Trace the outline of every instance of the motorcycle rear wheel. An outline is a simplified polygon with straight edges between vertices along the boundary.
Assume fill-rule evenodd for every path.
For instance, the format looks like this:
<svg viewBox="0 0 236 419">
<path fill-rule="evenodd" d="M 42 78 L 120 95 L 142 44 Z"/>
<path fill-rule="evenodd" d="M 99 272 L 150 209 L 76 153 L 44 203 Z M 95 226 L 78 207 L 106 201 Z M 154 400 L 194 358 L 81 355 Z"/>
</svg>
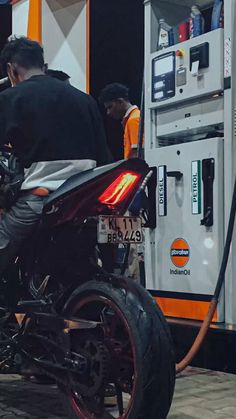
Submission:
<svg viewBox="0 0 236 419">
<path fill-rule="evenodd" d="M 147 291 L 132 281 L 118 277 L 117 280 L 110 283 L 95 280 L 87 282 L 76 290 L 67 304 L 65 312 L 74 317 L 83 318 L 87 320 L 101 321 L 103 325 L 99 330 L 92 329 L 83 335 L 84 331 L 76 331 L 73 337 L 73 352 L 81 350 L 81 339 L 88 339 L 95 347 L 97 341 L 109 351 L 109 359 L 100 369 L 105 370 L 102 384 L 95 395 L 86 398 L 86 393 L 82 396 L 76 388 L 77 385 L 62 389 L 63 401 L 69 419 L 95 419 L 165 419 L 170 409 L 174 390 L 175 378 L 175 362 L 171 339 L 165 319 L 160 310 Z M 106 386 L 113 384 L 117 393 L 117 408 L 112 409 L 105 404 L 104 393 Z"/>
</svg>

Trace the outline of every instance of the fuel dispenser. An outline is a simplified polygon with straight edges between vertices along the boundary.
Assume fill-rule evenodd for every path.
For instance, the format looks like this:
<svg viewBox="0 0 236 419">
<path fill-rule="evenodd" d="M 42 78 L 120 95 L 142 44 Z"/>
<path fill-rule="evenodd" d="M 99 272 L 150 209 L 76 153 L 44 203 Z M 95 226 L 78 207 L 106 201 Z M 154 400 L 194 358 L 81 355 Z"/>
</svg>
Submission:
<svg viewBox="0 0 236 419">
<path fill-rule="evenodd" d="M 167 316 L 183 319 L 203 320 L 206 316 L 211 298 L 214 293 L 223 253 L 235 174 L 236 115 L 235 94 L 235 58 L 233 53 L 236 37 L 234 27 L 236 16 L 236 2 L 232 0 L 225 0 L 224 5 L 225 27 L 211 31 L 209 25 L 205 25 L 206 31 L 201 35 L 160 50 L 157 49 L 159 19 L 163 19 L 174 29 L 190 16 L 191 8 L 196 2 L 189 0 L 145 0 L 145 9 L 145 158 L 148 164 L 157 168 L 157 228 L 147 231 L 145 241 L 145 259 L 147 287 L 156 299 Z M 229 263 L 214 322 L 223 324 L 227 327 L 236 323 L 236 287 L 235 274 L 236 246 L 233 238 Z M 198 5 L 206 18 L 210 17 L 214 1 L 198 0 Z"/>
</svg>

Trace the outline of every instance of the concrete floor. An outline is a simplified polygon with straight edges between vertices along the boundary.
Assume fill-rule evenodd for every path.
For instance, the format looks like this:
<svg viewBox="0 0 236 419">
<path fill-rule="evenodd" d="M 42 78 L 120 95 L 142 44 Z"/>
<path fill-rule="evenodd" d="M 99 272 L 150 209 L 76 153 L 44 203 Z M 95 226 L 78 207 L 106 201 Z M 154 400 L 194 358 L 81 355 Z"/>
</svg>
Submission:
<svg viewBox="0 0 236 419">
<path fill-rule="evenodd" d="M 167 419 L 236 419 L 236 375 L 220 373 L 193 368 L 189 368 L 177 378 L 175 395 L 171 411 Z M 45 386 L 28 383 L 15 375 L 0 376 L 0 419 L 67 419 L 61 408 L 59 395 L 55 386 Z"/>
<path fill-rule="evenodd" d="M 179 376 L 176 381 L 176 386 L 174 398 L 171 411 L 167 419 L 236 419 L 236 375 L 226 374 L 225 373 L 193 368 L 189 368 Z"/>
<path fill-rule="evenodd" d="M 203 370 L 196 368 L 189 368 L 179 376 L 176 381 L 176 388 L 172 408 L 168 419 L 229 419 L 236 418 L 236 375 L 227 374 L 219 372 Z"/>
</svg>

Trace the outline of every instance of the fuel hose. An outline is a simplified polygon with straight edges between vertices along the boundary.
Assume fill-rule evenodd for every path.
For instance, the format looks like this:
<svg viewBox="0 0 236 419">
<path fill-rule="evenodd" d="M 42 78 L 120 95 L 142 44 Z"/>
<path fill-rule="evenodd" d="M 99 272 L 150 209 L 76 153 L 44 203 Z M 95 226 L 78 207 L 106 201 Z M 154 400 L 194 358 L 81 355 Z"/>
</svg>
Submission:
<svg viewBox="0 0 236 419">
<path fill-rule="evenodd" d="M 176 364 L 176 373 L 182 372 L 191 362 L 198 352 L 205 338 L 211 324 L 219 299 L 220 294 L 225 278 L 225 272 L 227 267 L 228 261 L 231 245 L 234 227 L 235 220 L 236 206 L 236 177 L 235 179 L 234 188 L 232 201 L 229 220 L 227 233 L 226 240 L 224 248 L 223 256 L 221 265 L 215 290 L 214 294 L 210 303 L 207 315 L 205 319 L 202 324 L 197 336 L 192 346 L 189 351 L 186 355 L 180 362 Z"/>
</svg>

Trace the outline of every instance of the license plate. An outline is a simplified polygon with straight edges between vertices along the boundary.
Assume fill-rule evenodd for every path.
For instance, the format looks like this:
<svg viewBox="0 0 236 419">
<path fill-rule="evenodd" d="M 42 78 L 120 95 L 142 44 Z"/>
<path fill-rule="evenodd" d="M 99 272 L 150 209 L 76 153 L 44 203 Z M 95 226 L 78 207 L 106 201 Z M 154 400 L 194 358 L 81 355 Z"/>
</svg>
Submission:
<svg viewBox="0 0 236 419">
<path fill-rule="evenodd" d="M 130 217 L 106 216 L 100 215 L 98 222 L 98 243 L 141 243 L 143 240 L 141 221 L 140 217 Z"/>
</svg>

